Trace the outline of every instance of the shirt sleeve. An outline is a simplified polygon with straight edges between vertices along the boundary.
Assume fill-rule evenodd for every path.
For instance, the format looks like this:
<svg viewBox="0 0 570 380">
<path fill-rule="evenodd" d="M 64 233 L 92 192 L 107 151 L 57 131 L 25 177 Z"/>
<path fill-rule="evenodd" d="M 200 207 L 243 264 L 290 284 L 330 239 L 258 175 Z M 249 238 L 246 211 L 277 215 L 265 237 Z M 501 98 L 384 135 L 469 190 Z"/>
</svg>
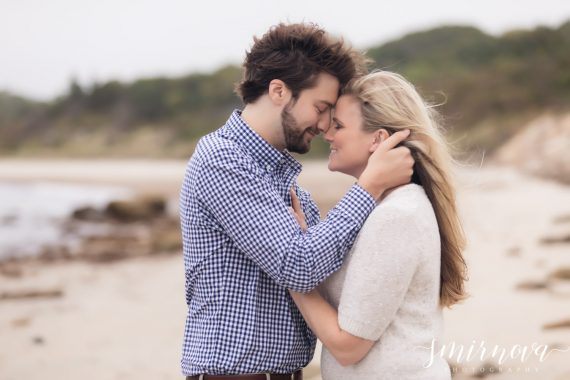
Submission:
<svg viewBox="0 0 570 380">
<path fill-rule="evenodd" d="M 202 163 L 196 178 L 196 195 L 222 227 L 234 244 L 276 282 L 284 287 L 307 293 L 340 267 L 345 253 L 349 250 L 358 232 L 375 203 L 371 195 L 357 185 L 353 186 L 341 201 L 330 211 L 325 220 L 302 231 L 283 199 L 278 196 L 269 182 L 257 175 L 247 163 L 232 155 L 232 152 L 224 152 L 225 160 L 211 160 Z"/>
<path fill-rule="evenodd" d="M 391 213 L 381 209 L 376 209 L 362 229 L 361 234 L 356 242 L 352 256 L 348 265 L 338 309 L 339 326 L 345 331 L 362 338 L 372 340 L 378 340 L 393 319 L 403 301 L 418 265 L 420 254 L 420 250 L 414 238 L 418 233 L 414 224 L 414 215 L 404 213 Z"/>
<path fill-rule="evenodd" d="M 297 185 L 296 187 L 297 191 L 297 195 L 299 198 L 303 211 L 305 215 L 307 225 L 310 227 L 316 225 L 320 222 L 320 213 L 318 207 L 314 201 L 311 197 L 310 193 L 305 190 Z"/>
</svg>

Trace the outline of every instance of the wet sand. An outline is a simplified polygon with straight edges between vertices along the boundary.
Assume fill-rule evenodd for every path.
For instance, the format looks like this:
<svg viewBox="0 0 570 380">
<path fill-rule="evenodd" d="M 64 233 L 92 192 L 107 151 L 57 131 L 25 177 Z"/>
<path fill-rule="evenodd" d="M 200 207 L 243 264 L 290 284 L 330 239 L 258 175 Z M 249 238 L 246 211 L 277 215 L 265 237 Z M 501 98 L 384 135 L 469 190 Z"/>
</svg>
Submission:
<svg viewBox="0 0 570 380">
<path fill-rule="evenodd" d="M 20 277 L 0 276 L 0 293 L 33 289 L 61 289 L 63 296 L 39 299 L 0 300 L 0 379 L 52 379 L 65 378 L 108 379 L 180 379 L 179 362 L 185 312 L 182 256 L 178 254 L 132 259 L 111 264 L 94 264 L 78 262 L 43 265 L 31 263 Z M 570 328 L 544 329 L 545 324 L 570 319 L 570 280 L 546 278 L 560 268 L 570 268 L 570 244 L 554 242 L 570 233 L 570 187 L 520 174 L 510 169 L 493 167 L 462 169 L 459 176 L 459 202 L 469 242 L 466 254 L 470 270 L 468 289 L 471 296 L 465 303 L 445 312 L 445 343 L 469 345 L 483 341 L 490 350 L 497 344 L 510 350 L 514 345 L 549 344 L 561 348 L 570 347 Z M 0 160 L 0 181 L 27 181 L 42 180 L 127 186 L 141 193 L 158 193 L 176 198 L 186 164 L 181 161 L 48 161 Z M 570 379 L 570 352 L 554 352 L 543 362 L 530 358 L 524 362 L 512 360 L 502 365 L 502 373 L 493 375 L 492 379 Z M 323 210 L 330 208 L 353 182 L 350 177 L 327 172 L 325 162 L 308 162 L 300 179 L 301 185 L 310 190 Z M 457 378 L 467 378 L 481 366 L 479 359 L 461 363 L 464 373 Z M 306 374 L 308 379 L 318 379 L 318 353 Z M 523 282 L 543 284 L 534 290 L 516 289 Z M 550 237 L 550 244 L 540 241 Z"/>
</svg>

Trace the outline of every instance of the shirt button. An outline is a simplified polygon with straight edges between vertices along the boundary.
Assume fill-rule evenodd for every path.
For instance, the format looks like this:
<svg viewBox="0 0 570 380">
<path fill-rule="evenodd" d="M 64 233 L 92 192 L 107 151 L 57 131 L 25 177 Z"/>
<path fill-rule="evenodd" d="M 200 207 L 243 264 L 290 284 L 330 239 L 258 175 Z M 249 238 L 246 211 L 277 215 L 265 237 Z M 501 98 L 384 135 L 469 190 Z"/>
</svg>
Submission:
<svg viewBox="0 0 570 380">
<path fill-rule="evenodd" d="M 272 171 L 272 169 L 271 165 L 267 164 L 266 166 L 266 170 L 268 171 Z"/>
</svg>

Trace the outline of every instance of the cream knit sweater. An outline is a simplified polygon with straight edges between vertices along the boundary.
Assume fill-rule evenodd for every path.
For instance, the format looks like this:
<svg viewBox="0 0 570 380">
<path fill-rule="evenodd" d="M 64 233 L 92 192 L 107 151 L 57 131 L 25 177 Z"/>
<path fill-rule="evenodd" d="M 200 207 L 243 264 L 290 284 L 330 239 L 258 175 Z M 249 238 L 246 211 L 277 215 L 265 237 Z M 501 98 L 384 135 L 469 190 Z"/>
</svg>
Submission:
<svg viewBox="0 0 570 380">
<path fill-rule="evenodd" d="M 376 342 L 366 357 L 356 365 L 342 367 L 323 346 L 321 362 L 323 380 L 354 380 L 375 379 L 400 380 L 444 380 L 451 379 L 449 368 L 446 362 L 437 356 L 429 368 L 424 368 L 424 364 L 429 362 L 431 351 L 420 347 L 431 347 L 433 338 L 439 343 L 442 331 L 442 314 L 439 305 L 440 261 L 440 243 L 437 222 L 430 202 L 421 186 L 410 184 L 396 189 L 377 205 L 367 220 L 340 270 L 329 277 L 319 288 L 327 300 L 337 309 L 340 327 L 351 334 Z"/>
</svg>

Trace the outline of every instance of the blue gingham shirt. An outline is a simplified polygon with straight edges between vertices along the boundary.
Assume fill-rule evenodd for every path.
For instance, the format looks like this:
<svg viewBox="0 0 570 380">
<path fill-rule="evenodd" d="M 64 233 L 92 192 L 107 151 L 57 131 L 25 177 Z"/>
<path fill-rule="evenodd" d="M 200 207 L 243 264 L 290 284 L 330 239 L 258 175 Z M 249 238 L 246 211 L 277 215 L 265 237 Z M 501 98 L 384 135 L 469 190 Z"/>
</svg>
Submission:
<svg viewBox="0 0 570 380">
<path fill-rule="evenodd" d="M 375 204 L 374 199 L 358 185 L 354 186 L 321 223 L 316 203 L 295 183 L 302 166 L 287 152 L 280 152 L 264 140 L 243 121 L 240 111 L 234 111 L 227 123 L 216 131 L 202 138 L 188 164 L 182 189 L 180 206 L 186 282 L 186 300 L 188 307 L 181 364 L 184 375 L 201 374 L 288 373 L 307 365 L 313 356 L 316 340 L 288 293 L 287 289 L 306 292 L 312 289 L 341 266 L 344 255 L 350 248 L 359 230 Z M 296 189 L 309 229 L 303 232 L 289 209 L 291 202 L 289 190 L 292 186 Z"/>
</svg>

